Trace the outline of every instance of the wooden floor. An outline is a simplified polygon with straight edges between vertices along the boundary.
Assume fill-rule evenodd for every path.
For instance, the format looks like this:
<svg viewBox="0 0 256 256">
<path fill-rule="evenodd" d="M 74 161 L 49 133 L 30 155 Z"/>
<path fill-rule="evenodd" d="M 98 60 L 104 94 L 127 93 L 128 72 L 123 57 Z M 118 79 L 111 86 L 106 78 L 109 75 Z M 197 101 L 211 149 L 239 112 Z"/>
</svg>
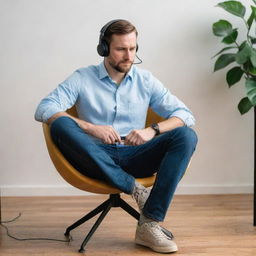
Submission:
<svg viewBox="0 0 256 256">
<path fill-rule="evenodd" d="M 221 256 L 256 256 L 256 229 L 252 224 L 252 195 L 191 195 L 187 196 L 177 195 L 174 199 L 163 225 L 174 233 L 179 249 L 174 255 Z M 83 197 L 30 197 L 2 198 L 2 221 L 11 219 L 21 212 L 22 216 L 14 222 L 7 224 L 12 234 L 20 238 L 33 237 L 45 237 L 63 239 L 65 228 L 108 197 L 104 196 L 85 196 Z M 89 242 L 84 255 L 92 256 L 133 255 L 160 255 L 133 243 L 136 221 L 121 209 L 113 208 Z M 65 256 L 82 255 L 77 252 L 84 237 L 94 222 L 95 218 L 71 232 L 74 240 L 69 244 L 50 241 L 17 241 L 7 237 L 5 230 L 0 226 L 0 256 L 18 255 L 20 256 L 37 255 Z M 135 203 L 125 194 L 123 198 L 135 208 Z"/>
</svg>

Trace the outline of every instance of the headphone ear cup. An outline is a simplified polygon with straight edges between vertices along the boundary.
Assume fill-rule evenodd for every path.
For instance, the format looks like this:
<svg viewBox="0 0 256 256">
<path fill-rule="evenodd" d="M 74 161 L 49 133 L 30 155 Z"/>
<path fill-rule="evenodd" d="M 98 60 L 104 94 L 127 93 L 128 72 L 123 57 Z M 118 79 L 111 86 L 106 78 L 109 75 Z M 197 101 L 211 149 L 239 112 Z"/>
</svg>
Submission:
<svg viewBox="0 0 256 256">
<path fill-rule="evenodd" d="M 99 43 L 97 47 L 97 51 L 100 56 L 103 56 L 104 52 L 102 46 L 103 45 Z"/>
<path fill-rule="evenodd" d="M 107 57 L 109 54 L 109 48 L 107 42 L 104 40 L 100 40 L 102 41 L 98 44 L 97 49 L 98 54 L 103 57 Z"/>
</svg>

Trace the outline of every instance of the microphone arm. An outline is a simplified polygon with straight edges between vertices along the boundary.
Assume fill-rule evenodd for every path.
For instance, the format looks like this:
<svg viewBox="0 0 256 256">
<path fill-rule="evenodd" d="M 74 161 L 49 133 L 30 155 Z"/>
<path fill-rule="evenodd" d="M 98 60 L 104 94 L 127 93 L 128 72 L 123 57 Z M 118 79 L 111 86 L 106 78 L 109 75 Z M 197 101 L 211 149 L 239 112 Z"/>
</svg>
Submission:
<svg viewBox="0 0 256 256">
<path fill-rule="evenodd" d="M 135 62 L 132 64 L 141 64 L 143 61 L 139 58 L 137 54 L 136 53 L 136 57 L 139 61 L 140 62 Z"/>
</svg>

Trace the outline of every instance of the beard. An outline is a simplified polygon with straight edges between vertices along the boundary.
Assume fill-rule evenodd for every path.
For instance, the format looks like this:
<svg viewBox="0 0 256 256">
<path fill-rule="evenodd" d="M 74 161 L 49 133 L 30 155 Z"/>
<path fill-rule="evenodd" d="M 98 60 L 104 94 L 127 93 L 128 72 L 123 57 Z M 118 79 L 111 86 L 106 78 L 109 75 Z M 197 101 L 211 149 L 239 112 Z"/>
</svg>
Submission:
<svg viewBox="0 0 256 256">
<path fill-rule="evenodd" d="M 127 61 L 123 61 L 117 62 L 117 63 L 113 61 L 109 61 L 109 65 L 118 72 L 122 73 L 126 73 L 129 72 L 130 68 L 131 69 L 133 62 Z"/>
</svg>

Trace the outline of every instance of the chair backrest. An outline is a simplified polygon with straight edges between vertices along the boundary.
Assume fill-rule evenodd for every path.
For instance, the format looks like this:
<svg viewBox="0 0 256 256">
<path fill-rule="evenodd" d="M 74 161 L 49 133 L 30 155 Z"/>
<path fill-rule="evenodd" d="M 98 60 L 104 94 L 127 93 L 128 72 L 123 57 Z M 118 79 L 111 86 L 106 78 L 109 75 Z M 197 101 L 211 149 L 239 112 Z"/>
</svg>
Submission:
<svg viewBox="0 0 256 256">
<path fill-rule="evenodd" d="M 54 165 L 57 170 L 64 179 L 70 184 L 78 189 L 94 193 L 105 194 L 110 194 L 121 193 L 121 191 L 113 187 L 105 182 L 94 179 L 83 175 L 74 168 L 64 157 L 57 147 L 56 147 L 51 138 L 49 125 L 43 122 L 43 129 L 47 147 L 49 154 Z M 148 110 L 146 126 L 150 125 L 152 123 L 162 121 L 160 120 L 164 120 L 150 109 Z M 146 187 L 150 186 L 154 183 L 155 177 L 151 175 L 151 177 L 137 179 L 136 180 Z M 73 107 L 66 111 L 71 115 L 77 117 L 77 112 L 75 107 Z"/>
</svg>

